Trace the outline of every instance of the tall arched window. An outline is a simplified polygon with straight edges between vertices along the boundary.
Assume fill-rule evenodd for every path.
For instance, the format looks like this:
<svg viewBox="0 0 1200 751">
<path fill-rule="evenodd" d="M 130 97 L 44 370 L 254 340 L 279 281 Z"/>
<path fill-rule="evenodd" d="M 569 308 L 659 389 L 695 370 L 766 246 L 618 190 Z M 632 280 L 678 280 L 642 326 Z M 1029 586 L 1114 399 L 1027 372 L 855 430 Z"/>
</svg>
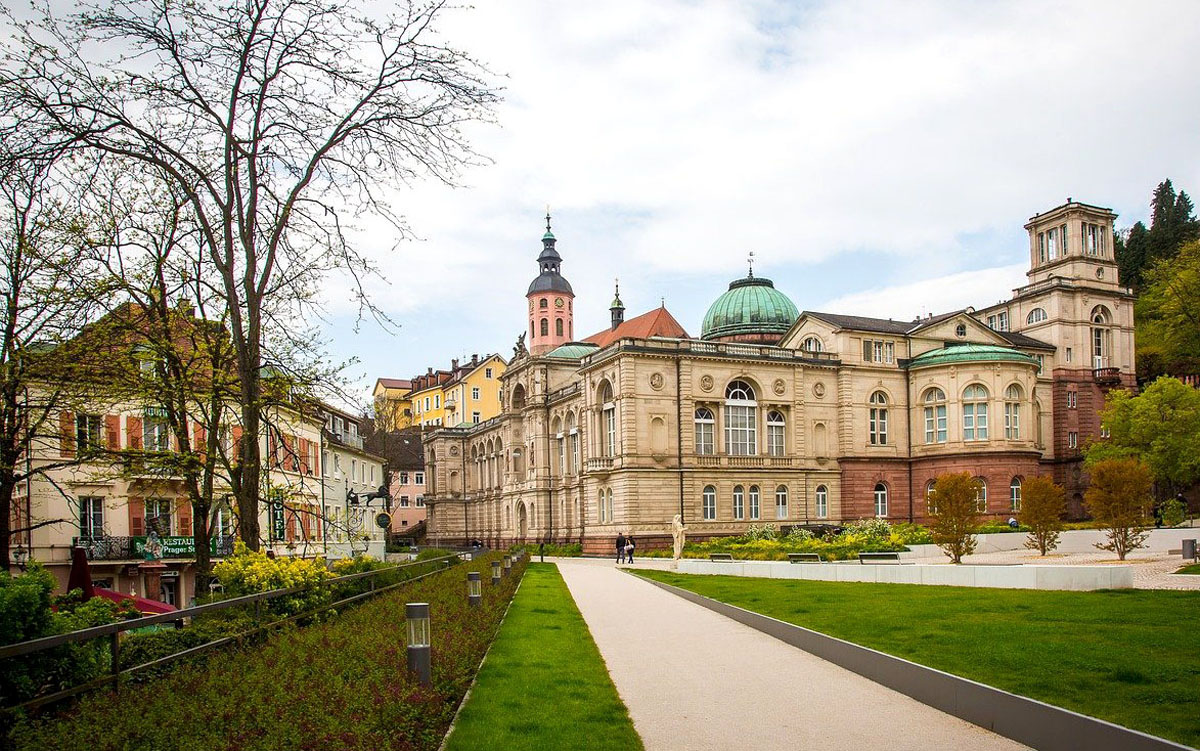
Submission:
<svg viewBox="0 0 1200 751">
<path fill-rule="evenodd" d="M 695 438 L 695 449 L 697 454 L 707 455 L 715 453 L 715 419 L 713 413 L 710 409 L 701 407 L 695 410 L 694 416 Z"/>
<path fill-rule="evenodd" d="M 988 499 L 987 485 L 985 479 L 981 477 L 974 477 L 975 481 L 978 483 L 978 487 L 976 497 L 976 510 L 981 513 L 987 512 L 987 497 Z"/>
<path fill-rule="evenodd" d="M 616 457 L 616 414 L 613 390 L 610 382 L 604 381 L 601 390 L 602 417 L 604 433 L 604 455 L 608 457 Z"/>
<path fill-rule="evenodd" d="M 883 483 L 877 483 L 874 488 L 874 508 L 876 517 L 886 517 L 888 513 L 888 487 Z"/>
<path fill-rule="evenodd" d="M 814 336 L 809 336 L 804 339 L 802 345 L 802 350 L 813 353 L 819 353 L 823 351 L 823 345 L 821 340 Z"/>
<path fill-rule="evenodd" d="M 549 322 L 547 318 L 542 318 L 539 325 L 540 327 L 540 334 L 543 338 L 549 335 Z"/>
<path fill-rule="evenodd" d="M 1012 383 L 1005 391 L 1005 410 L 1004 414 L 1005 426 L 1005 438 L 1009 440 L 1020 440 L 1020 402 L 1022 394 L 1020 386 Z"/>
<path fill-rule="evenodd" d="M 1092 310 L 1091 317 L 1092 326 L 1091 331 L 1091 350 L 1093 362 L 1092 367 L 1096 369 L 1109 367 L 1110 334 L 1111 316 L 1105 306 L 1099 305 Z"/>
<path fill-rule="evenodd" d="M 761 515 L 761 503 L 759 486 L 753 484 L 749 489 L 749 518 L 752 520 L 758 520 Z"/>
<path fill-rule="evenodd" d="M 733 519 L 740 520 L 744 519 L 745 512 L 744 505 L 744 490 L 742 485 L 737 485 L 733 488 L 732 503 Z"/>
<path fill-rule="evenodd" d="M 869 423 L 870 445 L 887 445 L 888 420 L 887 396 L 881 391 L 876 391 L 870 396 Z"/>
<path fill-rule="evenodd" d="M 828 491 L 826 485 L 818 485 L 815 492 L 815 506 L 816 516 L 823 519 L 828 517 Z"/>
<path fill-rule="evenodd" d="M 607 491 L 607 517 L 610 522 L 615 521 L 614 500 L 614 495 L 612 490 L 610 487 Z"/>
<path fill-rule="evenodd" d="M 726 452 L 731 455 L 748 456 L 757 454 L 756 431 L 757 423 L 755 393 L 752 387 L 744 381 L 736 380 L 727 385 L 725 409 Z"/>
<path fill-rule="evenodd" d="M 1048 316 L 1045 310 L 1039 307 L 1031 310 L 1027 316 L 1027 324 L 1033 324 L 1047 320 Z"/>
<path fill-rule="evenodd" d="M 555 321 L 556 336 L 561 337 L 564 335 L 563 320 L 560 318 Z"/>
<path fill-rule="evenodd" d="M 710 485 L 703 488 L 702 499 L 702 518 L 705 520 L 715 520 L 716 514 L 716 491 L 714 486 Z"/>
<path fill-rule="evenodd" d="M 926 484 L 925 493 L 928 509 L 930 514 L 937 514 L 937 507 L 935 499 L 935 488 L 936 482 L 934 479 L 930 479 Z"/>
<path fill-rule="evenodd" d="M 566 417 L 565 423 L 565 427 L 570 445 L 568 455 L 568 472 L 573 475 L 577 473 L 579 465 L 579 436 L 575 421 L 575 417 L 573 412 L 569 412 Z"/>
<path fill-rule="evenodd" d="M 557 444 L 558 468 L 558 475 L 565 478 L 566 472 L 566 436 L 563 430 L 560 419 L 556 417 L 553 423 L 552 431 Z"/>
<path fill-rule="evenodd" d="M 945 393 L 939 388 L 931 388 L 924 393 L 924 416 L 925 444 L 943 443 L 947 442 L 947 422 L 946 399 Z"/>
<path fill-rule="evenodd" d="M 965 441 L 987 440 L 988 436 L 987 418 L 988 404 L 988 391 L 983 385 L 973 384 L 966 387 L 963 393 L 963 437 Z"/>
<path fill-rule="evenodd" d="M 606 511 L 607 507 L 605 490 L 601 488 L 598 494 L 598 519 L 601 524 L 605 523 L 607 521 L 606 516 Z"/>
<path fill-rule="evenodd" d="M 786 485 L 779 485 L 776 489 L 775 494 L 776 516 L 776 520 L 783 520 L 788 518 L 788 490 Z"/>
<path fill-rule="evenodd" d="M 1022 485 L 1021 477 L 1013 477 L 1010 483 L 1010 511 L 1015 513 L 1021 511 Z"/>
<path fill-rule="evenodd" d="M 783 414 L 779 411 L 773 410 L 767 413 L 767 453 L 771 456 L 779 457 L 784 456 L 785 450 L 785 420 Z"/>
</svg>

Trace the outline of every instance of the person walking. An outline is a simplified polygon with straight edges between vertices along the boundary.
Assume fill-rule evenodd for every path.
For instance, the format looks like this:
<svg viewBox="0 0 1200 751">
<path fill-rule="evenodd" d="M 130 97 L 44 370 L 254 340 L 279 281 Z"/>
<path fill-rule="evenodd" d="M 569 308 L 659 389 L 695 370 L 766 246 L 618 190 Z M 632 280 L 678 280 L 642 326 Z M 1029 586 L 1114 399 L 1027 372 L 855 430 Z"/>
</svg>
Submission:
<svg viewBox="0 0 1200 751">
<path fill-rule="evenodd" d="M 633 537 L 631 535 L 626 537 L 625 548 L 626 563 L 631 564 L 633 563 L 633 554 L 634 556 L 635 545 Z"/>
<path fill-rule="evenodd" d="M 626 540 L 623 533 L 619 533 L 616 541 L 617 563 L 619 564 L 624 562 L 625 558 Z"/>
</svg>

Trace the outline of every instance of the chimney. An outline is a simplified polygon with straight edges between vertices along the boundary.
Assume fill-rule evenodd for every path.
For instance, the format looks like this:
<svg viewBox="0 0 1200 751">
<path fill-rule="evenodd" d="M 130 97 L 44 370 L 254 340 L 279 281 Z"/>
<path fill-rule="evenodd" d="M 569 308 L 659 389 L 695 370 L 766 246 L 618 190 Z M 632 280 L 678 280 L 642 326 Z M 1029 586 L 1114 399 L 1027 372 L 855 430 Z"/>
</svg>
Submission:
<svg viewBox="0 0 1200 751">
<path fill-rule="evenodd" d="M 433 376 L 433 369 L 432 367 L 428 367 L 426 376 L 427 374 L 428 378 Z"/>
<path fill-rule="evenodd" d="M 452 366 L 451 370 L 453 371 L 457 371 L 459 366 L 459 361 L 457 358 L 453 359 L 452 360 Z"/>
<path fill-rule="evenodd" d="M 479 357 L 477 353 L 473 353 L 471 358 L 471 362 L 472 366 L 478 365 L 479 359 Z"/>
</svg>

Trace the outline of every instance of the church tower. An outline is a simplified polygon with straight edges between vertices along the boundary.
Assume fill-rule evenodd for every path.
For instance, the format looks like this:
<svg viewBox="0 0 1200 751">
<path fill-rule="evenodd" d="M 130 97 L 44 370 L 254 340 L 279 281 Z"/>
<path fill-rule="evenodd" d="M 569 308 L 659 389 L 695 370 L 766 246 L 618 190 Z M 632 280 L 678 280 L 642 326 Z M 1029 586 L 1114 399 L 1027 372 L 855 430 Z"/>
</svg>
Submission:
<svg viewBox="0 0 1200 751">
<path fill-rule="evenodd" d="M 556 239 L 551 230 L 550 216 L 547 212 L 546 219 L 546 231 L 542 238 L 543 248 L 538 258 L 539 274 L 531 283 L 527 291 L 530 352 L 535 355 L 543 354 L 573 339 L 573 291 L 570 284 L 561 274 L 561 257 L 555 248 Z"/>
</svg>

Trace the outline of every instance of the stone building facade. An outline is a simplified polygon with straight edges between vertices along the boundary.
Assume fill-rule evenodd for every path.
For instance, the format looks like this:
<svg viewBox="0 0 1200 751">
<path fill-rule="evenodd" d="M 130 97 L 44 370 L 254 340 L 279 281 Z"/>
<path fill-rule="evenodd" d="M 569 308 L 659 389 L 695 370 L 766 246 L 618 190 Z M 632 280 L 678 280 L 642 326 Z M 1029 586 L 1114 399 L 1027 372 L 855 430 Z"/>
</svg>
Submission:
<svg viewBox="0 0 1200 751">
<path fill-rule="evenodd" d="M 479 538 L 493 544 L 536 540 L 582 542 L 586 550 L 605 551 L 619 532 L 632 533 L 646 545 L 667 545 L 670 519 L 681 513 L 692 539 L 744 532 L 748 524 L 814 525 L 867 517 L 920 522 L 928 519 L 927 489 L 940 473 L 968 471 L 984 481 L 979 507 L 988 516 L 1006 518 L 1019 508 L 1024 479 L 1049 473 L 1078 501 L 1082 493 L 1081 449 L 1100 432 L 1098 410 L 1107 389 L 1134 384 L 1132 296 L 1118 284 L 1111 240 L 1113 212 L 1071 201 L 1030 220 L 1030 282 L 999 305 L 905 321 L 800 311 L 768 280 L 752 275 L 734 282 L 711 306 L 698 339 L 690 337 L 664 307 L 625 322 L 619 296 L 613 303 L 612 328 L 581 341 L 527 351 L 520 340 L 503 378 L 502 414 L 481 424 L 434 431 L 425 438 L 430 538 L 446 542 Z M 550 241 L 539 259 L 542 283 L 530 287 L 531 305 L 560 269 L 544 263 Z"/>
</svg>

